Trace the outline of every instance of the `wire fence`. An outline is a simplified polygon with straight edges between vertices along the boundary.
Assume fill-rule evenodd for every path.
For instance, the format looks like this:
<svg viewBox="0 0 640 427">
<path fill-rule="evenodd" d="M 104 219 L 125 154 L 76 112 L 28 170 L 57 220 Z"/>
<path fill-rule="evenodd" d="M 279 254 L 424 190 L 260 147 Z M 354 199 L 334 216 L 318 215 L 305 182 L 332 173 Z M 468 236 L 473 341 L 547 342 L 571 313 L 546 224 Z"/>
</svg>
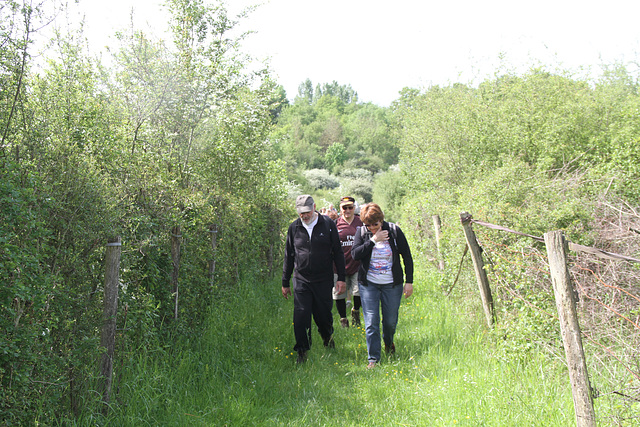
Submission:
<svg viewBox="0 0 640 427">
<path fill-rule="evenodd" d="M 568 242 L 569 249 L 567 266 L 571 280 L 590 379 L 593 399 L 616 399 L 615 403 L 595 407 L 617 408 L 597 415 L 599 419 L 605 419 L 616 425 L 639 425 L 640 420 L 640 259 L 633 256 L 640 252 L 640 217 L 632 208 L 623 209 L 609 205 L 603 205 L 599 228 L 592 247 Z M 549 262 L 543 238 L 479 220 L 470 219 L 475 226 L 476 238 L 486 262 L 485 270 L 495 296 L 498 328 L 523 322 L 525 316 L 535 319 L 526 332 L 529 336 L 520 339 L 529 340 L 563 360 L 562 347 L 558 334 L 558 313 L 555 306 Z M 449 294 L 457 282 L 464 259 L 463 254 L 455 280 L 447 290 Z"/>
</svg>

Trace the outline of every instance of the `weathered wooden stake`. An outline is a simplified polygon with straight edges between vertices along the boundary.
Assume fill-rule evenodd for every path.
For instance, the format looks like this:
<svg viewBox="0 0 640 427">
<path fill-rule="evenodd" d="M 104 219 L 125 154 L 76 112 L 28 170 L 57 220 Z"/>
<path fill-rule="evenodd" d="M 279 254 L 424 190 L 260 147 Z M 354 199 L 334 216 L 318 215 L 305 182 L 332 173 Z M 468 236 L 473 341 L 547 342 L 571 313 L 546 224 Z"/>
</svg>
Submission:
<svg viewBox="0 0 640 427">
<path fill-rule="evenodd" d="M 560 322 L 561 332 L 565 350 L 573 396 L 576 423 L 577 427 L 587 427 L 596 426 L 596 420 L 593 405 L 593 400 L 582 343 L 581 332 L 579 325 L 573 291 L 567 266 L 567 243 L 561 231 L 553 231 L 543 234 L 547 250 L 554 293 Z"/>
<path fill-rule="evenodd" d="M 273 276 L 274 262 L 274 249 L 273 236 L 275 232 L 275 227 L 273 224 L 270 226 L 269 241 L 270 239 L 267 255 L 267 260 L 269 278 Z"/>
<path fill-rule="evenodd" d="M 106 246 L 105 261 L 105 278 L 104 293 L 103 316 L 103 326 L 101 336 L 101 345 L 105 350 L 102 356 L 100 368 L 101 372 L 101 389 L 103 402 L 108 404 L 110 400 L 110 395 L 112 383 L 114 350 L 115 346 L 116 320 L 118 302 L 119 282 L 119 270 L 121 250 L 121 241 L 120 237 L 109 238 Z M 105 413 L 109 406 L 105 405 Z"/>
<path fill-rule="evenodd" d="M 438 256 L 438 268 L 440 271 L 444 270 L 444 260 L 441 251 L 441 246 L 440 242 L 441 234 L 441 220 L 438 214 L 432 216 L 435 234 L 437 246 Z"/>
<path fill-rule="evenodd" d="M 469 247 L 474 266 L 476 278 L 478 283 L 485 315 L 489 327 L 492 328 L 495 322 L 495 313 L 492 295 L 484 265 L 482 255 L 482 251 L 478 243 L 474 232 L 471 225 L 471 220 L 472 216 L 468 213 L 464 212 L 460 214 L 461 221 L 463 226 L 468 247 Z"/>
<path fill-rule="evenodd" d="M 209 232 L 211 235 L 211 245 L 212 253 L 211 258 L 209 262 L 209 269 L 210 285 L 213 289 L 215 282 L 215 271 L 216 261 L 217 239 L 218 227 L 215 223 L 209 226 Z"/>
<path fill-rule="evenodd" d="M 181 251 L 181 241 L 180 226 L 174 226 L 171 231 L 171 245 L 172 267 L 171 285 L 174 296 L 174 319 L 178 319 L 179 295 L 179 274 Z"/>
</svg>

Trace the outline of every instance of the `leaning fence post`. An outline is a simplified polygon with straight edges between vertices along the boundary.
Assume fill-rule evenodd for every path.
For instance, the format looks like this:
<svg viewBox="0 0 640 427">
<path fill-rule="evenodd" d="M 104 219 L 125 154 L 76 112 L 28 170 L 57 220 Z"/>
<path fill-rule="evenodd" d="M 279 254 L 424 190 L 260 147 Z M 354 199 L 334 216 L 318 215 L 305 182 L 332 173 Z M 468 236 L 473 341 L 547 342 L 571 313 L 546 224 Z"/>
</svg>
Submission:
<svg viewBox="0 0 640 427">
<path fill-rule="evenodd" d="M 119 280 L 119 269 L 121 250 L 121 240 L 119 236 L 107 240 L 105 259 L 105 278 L 104 293 L 103 316 L 103 326 L 101 336 L 101 347 L 105 349 L 101 359 L 101 389 L 103 402 L 108 404 L 110 399 L 110 393 L 112 384 L 113 362 L 115 344 L 116 324 L 116 318 L 118 302 Z M 105 413 L 109 405 L 105 405 Z"/>
<path fill-rule="evenodd" d="M 174 297 L 174 319 L 178 319 L 179 295 L 179 274 L 181 251 L 181 240 L 180 242 L 181 235 L 179 226 L 174 226 L 171 230 L 171 247 L 172 267 L 171 284 Z"/>
<path fill-rule="evenodd" d="M 552 231 L 544 234 L 545 244 L 546 244 L 555 299 L 560 322 L 561 332 L 569 370 L 570 381 L 572 389 L 576 422 L 577 427 L 590 427 L 596 425 L 593 404 L 593 400 L 581 338 L 581 332 L 578 321 L 576 307 L 566 259 L 567 243 L 561 231 Z"/>
<path fill-rule="evenodd" d="M 440 240 L 441 236 L 441 220 L 438 214 L 432 216 L 435 234 L 437 247 L 438 257 L 438 268 L 440 271 L 444 270 L 444 260 L 441 251 L 441 244 Z"/>
<path fill-rule="evenodd" d="M 476 278 L 478 283 L 486 319 L 489 327 L 492 328 L 495 322 L 495 313 L 492 295 L 484 265 L 481 249 L 471 226 L 471 214 L 464 212 L 459 215 L 464 229 L 465 236 L 471 255 L 473 261 Z"/>
</svg>

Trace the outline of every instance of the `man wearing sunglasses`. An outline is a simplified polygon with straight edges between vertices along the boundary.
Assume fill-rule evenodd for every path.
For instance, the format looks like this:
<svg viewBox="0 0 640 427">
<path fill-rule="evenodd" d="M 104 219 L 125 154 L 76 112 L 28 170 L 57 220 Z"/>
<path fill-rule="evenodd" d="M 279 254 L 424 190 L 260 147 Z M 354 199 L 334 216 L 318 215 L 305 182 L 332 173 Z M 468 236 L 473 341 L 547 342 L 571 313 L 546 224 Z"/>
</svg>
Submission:
<svg viewBox="0 0 640 427">
<path fill-rule="evenodd" d="M 339 294 L 337 286 L 333 290 L 333 298 L 340 317 L 340 323 L 343 328 L 349 327 L 349 322 L 347 318 L 346 303 L 350 293 L 352 295 L 353 305 L 351 312 L 352 323 L 355 327 L 360 325 L 360 311 L 361 303 L 358 285 L 358 270 L 361 263 L 353 259 L 351 255 L 351 250 L 358 227 L 363 226 L 359 216 L 355 214 L 355 208 L 356 206 L 354 197 L 347 196 L 340 199 L 340 217 L 336 220 L 336 225 L 339 234 L 346 265 L 346 290 Z M 337 272 L 334 267 L 334 282 L 338 280 Z"/>
</svg>

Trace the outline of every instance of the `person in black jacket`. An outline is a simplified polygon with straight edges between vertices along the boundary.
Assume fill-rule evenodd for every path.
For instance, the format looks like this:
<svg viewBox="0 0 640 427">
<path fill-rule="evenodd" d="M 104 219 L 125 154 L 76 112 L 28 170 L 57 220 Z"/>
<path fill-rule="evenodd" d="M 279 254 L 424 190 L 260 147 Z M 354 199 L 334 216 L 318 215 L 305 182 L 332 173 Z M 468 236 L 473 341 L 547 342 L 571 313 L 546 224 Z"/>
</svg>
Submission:
<svg viewBox="0 0 640 427">
<path fill-rule="evenodd" d="M 335 265 L 338 278 L 335 286 L 341 293 L 346 291 L 345 275 L 345 261 L 338 232 L 334 222 L 329 218 L 318 213 L 313 198 L 309 195 L 300 195 L 295 202 L 299 218 L 290 224 L 287 233 L 282 281 L 282 293 L 286 300 L 291 293 L 290 282 L 293 272 L 294 320 L 294 333 L 296 342 L 294 349 L 298 354 L 297 363 L 304 363 L 307 359 L 307 353 L 311 346 L 311 321 L 313 317 L 325 347 L 335 348 L 333 336 L 333 317 L 331 312 L 333 304 L 332 291 L 334 284 L 334 273 L 333 266 Z"/>
<path fill-rule="evenodd" d="M 385 222 L 383 212 L 377 204 L 369 203 L 361 208 L 360 217 L 366 229 L 360 229 L 356 234 L 351 252 L 353 259 L 361 261 L 358 273 L 359 289 L 365 326 L 368 357 L 368 368 L 373 368 L 381 357 L 380 316 L 380 307 L 382 311 L 382 335 L 387 353 L 395 353 L 394 337 L 397 324 L 400 303 L 403 293 L 407 299 L 413 292 L 413 262 L 411 252 L 406 237 L 396 224 Z M 405 268 L 404 273 L 400 261 L 401 256 Z"/>
</svg>

